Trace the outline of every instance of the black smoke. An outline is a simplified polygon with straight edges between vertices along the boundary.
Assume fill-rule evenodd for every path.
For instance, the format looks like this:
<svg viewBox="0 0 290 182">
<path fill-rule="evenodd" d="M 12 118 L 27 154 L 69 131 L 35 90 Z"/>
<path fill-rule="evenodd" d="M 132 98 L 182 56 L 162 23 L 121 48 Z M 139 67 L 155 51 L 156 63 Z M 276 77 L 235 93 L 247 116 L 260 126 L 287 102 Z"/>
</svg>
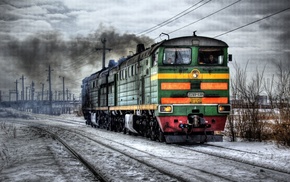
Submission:
<svg viewBox="0 0 290 182">
<path fill-rule="evenodd" d="M 47 83 L 48 71 L 48 66 L 52 68 L 52 83 L 54 84 L 53 89 L 57 90 L 61 90 L 62 86 L 60 76 L 66 78 L 66 87 L 71 90 L 76 89 L 80 90 L 80 85 L 83 75 L 81 75 L 82 69 L 89 67 L 91 72 L 86 72 L 87 76 L 102 68 L 102 51 L 97 51 L 96 48 L 102 48 L 101 39 L 106 38 L 106 47 L 112 49 L 111 51 L 106 53 L 106 65 L 110 59 L 117 59 L 129 55 L 131 51 L 135 52 L 137 44 L 142 43 L 148 46 L 155 42 L 148 37 L 143 36 L 139 37 L 134 34 L 121 34 L 113 28 L 100 27 L 93 33 L 86 36 L 80 36 L 65 38 L 60 32 L 41 32 L 30 36 L 23 40 L 15 39 L 10 39 L 4 48 L 5 56 L 13 65 L 14 72 L 20 75 L 24 75 L 28 83 L 32 81 L 36 83 Z M 11 78 L 13 81 L 15 78 Z"/>
</svg>

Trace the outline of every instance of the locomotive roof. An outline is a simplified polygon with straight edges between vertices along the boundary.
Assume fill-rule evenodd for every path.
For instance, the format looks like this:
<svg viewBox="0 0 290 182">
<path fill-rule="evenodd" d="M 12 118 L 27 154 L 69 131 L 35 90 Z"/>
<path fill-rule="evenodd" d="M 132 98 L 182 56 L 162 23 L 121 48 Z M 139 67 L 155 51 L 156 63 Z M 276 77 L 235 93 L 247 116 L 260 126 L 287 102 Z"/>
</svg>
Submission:
<svg viewBox="0 0 290 182">
<path fill-rule="evenodd" d="M 204 46 L 215 46 L 228 47 L 228 45 L 224 42 L 220 40 L 208 37 L 196 36 L 188 36 L 184 37 L 180 37 L 167 40 L 163 41 L 161 45 L 168 46 L 178 46 L 187 45 Z"/>
</svg>

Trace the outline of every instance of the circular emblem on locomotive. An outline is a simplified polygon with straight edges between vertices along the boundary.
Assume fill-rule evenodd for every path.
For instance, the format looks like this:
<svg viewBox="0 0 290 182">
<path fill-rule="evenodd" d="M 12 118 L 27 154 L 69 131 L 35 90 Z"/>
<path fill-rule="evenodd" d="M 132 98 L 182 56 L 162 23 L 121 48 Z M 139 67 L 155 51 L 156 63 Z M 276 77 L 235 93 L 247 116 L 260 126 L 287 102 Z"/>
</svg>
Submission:
<svg viewBox="0 0 290 182">
<path fill-rule="evenodd" d="M 200 74 L 200 71 L 197 69 L 193 69 L 191 72 L 192 77 L 194 78 L 198 78 Z"/>
</svg>

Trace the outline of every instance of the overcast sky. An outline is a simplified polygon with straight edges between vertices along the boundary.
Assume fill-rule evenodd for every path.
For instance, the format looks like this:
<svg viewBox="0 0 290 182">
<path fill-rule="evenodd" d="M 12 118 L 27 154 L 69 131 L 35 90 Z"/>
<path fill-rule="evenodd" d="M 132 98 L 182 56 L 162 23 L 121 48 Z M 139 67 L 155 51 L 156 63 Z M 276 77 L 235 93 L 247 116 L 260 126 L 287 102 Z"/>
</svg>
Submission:
<svg viewBox="0 0 290 182">
<path fill-rule="evenodd" d="M 117 59 L 128 54 L 130 50 L 135 51 L 134 45 L 143 41 L 147 44 L 160 41 L 159 35 L 163 32 L 170 34 L 170 38 L 191 35 L 196 29 L 197 35 L 215 37 L 228 43 L 235 62 L 244 63 L 248 61 L 250 65 L 249 72 L 255 71 L 256 67 L 271 66 L 272 61 L 289 60 L 290 52 L 290 0 L 178 0 L 149 0 L 145 1 L 135 0 L 0 0 L 0 60 L 1 64 L 0 83 L 0 91 L 8 96 L 8 90 L 14 90 L 16 78 L 20 82 L 19 78 L 24 74 L 26 87 L 33 81 L 40 90 L 40 82 L 45 83 L 47 89 L 47 74 L 48 64 L 53 68 L 53 91 L 62 88 L 60 76 L 65 76 L 67 86 L 74 94 L 78 94 L 82 78 L 96 71 L 101 66 L 100 61 L 101 53 L 94 51 L 95 47 L 101 46 L 100 38 L 106 36 L 108 46 L 114 49 L 107 54 L 107 59 Z M 22 88 L 20 83 L 17 88 Z"/>
</svg>

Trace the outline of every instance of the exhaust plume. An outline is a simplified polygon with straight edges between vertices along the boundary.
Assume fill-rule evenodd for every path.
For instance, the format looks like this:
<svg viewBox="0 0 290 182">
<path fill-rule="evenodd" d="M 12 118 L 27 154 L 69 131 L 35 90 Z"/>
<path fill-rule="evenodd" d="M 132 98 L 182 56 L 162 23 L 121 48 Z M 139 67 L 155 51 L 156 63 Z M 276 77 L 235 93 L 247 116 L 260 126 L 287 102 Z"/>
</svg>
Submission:
<svg viewBox="0 0 290 182">
<path fill-rule="evenodd" d="M 10 80 L 12 84 L 21 75 L 26 76 L 25 83 L 29 84 L 33 80 L 36 84 L 36 89 L 40 89 L 40 83 L 45 83 L 48 89 L 47 74 L 49 64 L 53 70 L 52 75 L 52 90 L 62 90 L 62 81 L 58 76 L 65 77 L 65 87 L 70 90 L 74 90 L 75 94 L 80 92 L 81 80 L 85 77 L 100 69 L 102 65 L 102 51 L 96 51 L 96 47 L 102 48 L 101 39 L 106 38 L 106 46 L 112 49 L 112 51 L 106 53 L 106 67 L 109 59 L 114 59 L 116 60 L 124 56 L 126 57 L 130 52 L 135 51 L 137 44 L 142 43 L 146 46 L 150 45 L 155 42 L 148 37 L 143 36 L 139 37 L 134 34 L 120 34 L 113 28 L 108 28 L 100 26 L 95 32 L 86 36 L 80 36 L 72 37 L 68 39 L 64 39 L 63 35 L 58 32 L 43 32 L 30 36 L 23 40 L 11 39 L 7 42 L 7 46 L 5 48 L 5 58 L 9 60 L 12 65 L 14 72 L 17 73 L 16 78 L 6 78 L 6 81 Z"/>
</svg>

